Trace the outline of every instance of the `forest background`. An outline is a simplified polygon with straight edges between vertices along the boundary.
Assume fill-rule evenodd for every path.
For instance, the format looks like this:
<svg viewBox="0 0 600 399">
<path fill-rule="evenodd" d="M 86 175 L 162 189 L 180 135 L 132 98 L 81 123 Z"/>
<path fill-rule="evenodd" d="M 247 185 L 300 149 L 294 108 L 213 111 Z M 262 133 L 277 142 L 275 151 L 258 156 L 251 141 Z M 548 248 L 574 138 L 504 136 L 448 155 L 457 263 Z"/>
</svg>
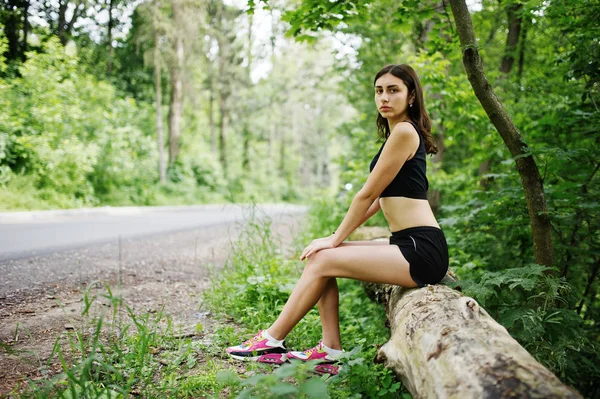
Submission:
<svg viewBox="0 0 600 399">
<path fill-rule="evenodd" d="M 554 262 L 550 267 L 535 264 L 530 222 L 516 164 L 474 94 L 462 65 L 460 44 L 449 4 L 443 1 L 276 1 L 248 3 L 217 0 L 58 0 L 54 1 L 2 0 L 0 8 L 0 210 L 68 208 L 85 206 L 185 204 L 213 202 L 312 202 L 323 233 L 337 226 L 353 195 L 366 179 L 370 159 L 377 149 L 372 79 L 383 64 L 408 62 L 417 70 L 423 85 L 439 153 L 428 159 L 431 204 L 448 238 L 452 268 L 460 278 L 463 291 L 479 300 L 538 360 L 588 397 L 600 395 L 600 291 L 600 252 L 598 158 L 594 153 L 599 143 L 600 1 L 481 1 L 469 5 L 488 79 L 518 128 L 540 170 L 553 234 Z M 368 224 L 385 225 L 380 214 Z"/>
</svg>

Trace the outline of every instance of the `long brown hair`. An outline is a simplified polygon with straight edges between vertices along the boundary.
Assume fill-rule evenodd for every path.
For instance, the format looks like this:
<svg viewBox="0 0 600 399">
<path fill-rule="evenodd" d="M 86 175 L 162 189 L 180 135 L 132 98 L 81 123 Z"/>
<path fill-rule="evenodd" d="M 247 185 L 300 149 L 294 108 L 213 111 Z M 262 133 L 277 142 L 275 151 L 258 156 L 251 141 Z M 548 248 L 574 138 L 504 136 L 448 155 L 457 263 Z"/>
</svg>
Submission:
<svg viewBox="0 0 600 399">
<path fill-rule="evenodd" d="M 426 152 L 436 154 L 438 150 L 431 134 L 431 121 L 424 105 L 423 92 L 418 76 L 412 67 L 406 64 L 400 64 L 398 65 L 388 65 L 382 68 L 377 74 L 374 80 L 374 84 L 380 77 L 389 73 L 403 81 L 408 88 L 409 98 L 414 93 L 414 100 L 412 107 L 408 107 L 408 113 L 411 119 L 417 126 L 424 139 Z M 390 134 L 388 120 L 378 113 L 376 122 L 380 139 L 387 139 Z"/>
</svg>

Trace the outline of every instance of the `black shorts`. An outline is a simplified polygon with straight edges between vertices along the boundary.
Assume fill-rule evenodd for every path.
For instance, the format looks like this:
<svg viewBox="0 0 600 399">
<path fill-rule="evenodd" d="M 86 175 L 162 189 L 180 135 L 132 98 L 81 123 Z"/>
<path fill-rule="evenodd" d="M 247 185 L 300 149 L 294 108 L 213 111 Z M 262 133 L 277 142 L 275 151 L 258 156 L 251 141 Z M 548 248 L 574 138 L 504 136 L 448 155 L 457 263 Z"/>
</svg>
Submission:
<svg viewBox="0 0 600 399">
<path fill-rule="evenodd" d="M 442 230 L 436 227 L 430 226 L 418 226 L 394 232 L 390 238 L 390 245 L 397 245 L 409 264 L 410 268 L 410 274 L 412 278 L 421 288 L 426 284 L 435 284 L 441 281 L 448 271 L 449 260 L 447 243 Z"/>
</svg>

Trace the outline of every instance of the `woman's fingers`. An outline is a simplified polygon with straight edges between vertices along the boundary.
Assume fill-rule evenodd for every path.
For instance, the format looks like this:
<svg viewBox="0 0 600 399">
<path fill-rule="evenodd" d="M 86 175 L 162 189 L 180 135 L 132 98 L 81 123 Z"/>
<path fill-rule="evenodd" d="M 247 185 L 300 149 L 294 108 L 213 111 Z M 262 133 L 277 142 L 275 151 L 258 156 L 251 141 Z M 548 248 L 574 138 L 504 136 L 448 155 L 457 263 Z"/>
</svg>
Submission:
<svg viewBox="0 0 600 399">
<path fill-rule="evenodd" d="M 311 247 L 312 243 L 311 245 L 307 246 L 303 251 L 301 255 L 300 260 L 304 260 L 307 256 L 308 250 L 309 252 Z"/>
</svg>

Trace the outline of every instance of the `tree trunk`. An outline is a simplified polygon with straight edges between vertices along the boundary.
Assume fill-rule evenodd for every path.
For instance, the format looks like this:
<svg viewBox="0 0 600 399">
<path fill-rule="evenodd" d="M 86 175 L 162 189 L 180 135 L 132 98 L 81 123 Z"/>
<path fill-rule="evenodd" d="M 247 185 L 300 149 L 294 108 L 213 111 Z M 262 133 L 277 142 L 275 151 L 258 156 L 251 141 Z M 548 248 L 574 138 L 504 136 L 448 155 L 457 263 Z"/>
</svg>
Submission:
<svg viewBox="0 0 600 399">
<path fill-rule="evenodd" d="M 522 4 L 515 3 L 508 6 L 507 12 L 508 22 L 508 29 L 504 54 L 499 71 L 505 74 L 509 74 L 513 66 L 520 36 L 522 21 L 522 11 L 523 7 Z"/>
<path fill-rule="evenodd" d="M 214 100 L 215 102 L 214 93 L 214 82 L 211 82 L 211 86 L 209 92 L 209 107 L 208 111 L 209 115 L 209 126 L 211 138 L 211 150 L 213 154 L 217 152 L 216 139 L 216 130 L 214 118 Z M 209 78 L 212 79 L 212 77 Z"/>
<path fill-rule="evenodd" d="M 242 167 L 245 173 L 250 174 L 250 156 L 249 152 L 250 150 L 250 132 L 248 123 L 246 120 L 243 127 L 243 146 L 242 163 Z"/>
<path fill-rule="evenodd" d="M 227 112 L 226 108 L 225 99 L 223 93 L 220 93 L 219 98 L 219 106 L 220 112 L 219 119 L 219 146 L 220 160 L 225 177 L 228 171 L 227 165 L 226 148 L 226 116 Z"/>
<path fill-rule="evenodd" d="M 19 30 L 20 20 L 17 9 L 17 5 L 15 1 L 9 1 L 4 7 L 6 7 L 0 15 L 5 14 L 6 18 L 5 20 L 0 22 L 4 22 L 4 33 L 8 42 L 8 49 L 6 56 L 7 61 L 17 60 L 21 57 L 20 53 Z"/>
<path fill-rule="evenodd" d="M 530 22 L 528 19 L 522 18 L 522 26 L 519 52 L 518 67 L 518 81 L 520 85 L 522 78 L 523 74 L 524 62 L 526 42 L 527 37 L 527 33 Z"/>
<path fill-rule="evenodd" d="M 66 44 L 67 39 L 66 38 L 65 27 L 66 29 L 66 13 L 68 4 L 68 0 L 59 0 L 58 24 L 57 31 L 58 36 L 62 44 Z"/>
<path fill-rule="evenodd" d="M 160 58 L 158 47 L 158 41 L 159 39 L 157 34 L 155 34 L 154 54 L 153 55 L 155 80 L 156 106 L 156 122 L 159 157 L 159 166 L 160 184 L 166 184 L 166 169 L 164 143 L 163 123 L 162 104 L 162 92 L 161 73 Z"/>
<path fill-rule="evenodd" d="M 175 64 L 171 69 L 171 91 L 169 117 L 169 165 L 172 166 L 176 161 L 179 151 L 179 143 L 181 132 L 181 121 L 183 109 L 183 82 L 184 50 L 183 39 L 180 32 L 175 32 L 174 44 L 175 58 Z M 179 19 L 179 10 L 173 4 L 173 11 L 175 24 L 177 24 Z"/>
<path fill-rule="evenodd" d="M 25 0 L 23 6 L 23 42 L 21 54 L 21 58 L 22 62 L 26 62 L 26 56 L 25 54 L 28 50 L 28 44 L 29 24 L 29 20 L 28 15 L 30 4 L 30 0 Z"/>
<path fill-rule="evenodd" d="M 595 264 L 591 267 L 590 274 L 587 281 L 586 287 L 582 296 L 582 298 L 577 308 L 577 314 L 581 314 L 582 309 L 589 294 L 592 286 L 600 270 L 600 260 L 596 260 Z M 593 301 L 594 295 L 590 296 L 592 302 Z"/>
<path fill-rule="evenodd" d="M 282 130 L 280 147 L 279 168 L 279 173 L 280 177 L 284 177 L 285 175 L 285 163 L 286 143 L 285 130 Z"/>
<path fill-rule="evenodd" d="M 114 49 L 112 43 L 113 39 L 112 38 L 112 32 L 114 23 L 113 16 L 114 0 L 109 0 L 108 11 L 108 17 L 109 17 L 107 30 L 108 44 L 109 49 L 107 63 L 107 74 L 112 74 L 113 61 L 114 53 Z"/>
<path fill-rule="evenodd" d="M 522 18 L 521 14 L 522 10 L 522 4 L 510 4 L 507 9 L 508 29 L 504 53 L 499 70 L 502 74 L 507 75 L 511 72 L 514 62 L 516 49 L 519 47 L 519 39 L 521 34 Z M 488 159 L 480 164 L 478 172 L 480 186 L 483 190 L 487 190 L 490 185 L 490 181 L 488 177 L 483 176 L 491 171 L 492 159 Z"/>
<path fill-rule="evenodd" d="M 397 286 L 368 284 L 367 290 L 371 297 L 377 296 L 384 304 L 391 331 L 390 340 L 379 349 L 375 361 L 383 363 L 397 374 L 414 398 L 508 398 L 512 397 L 531 398 L 582 398 L 577 392 L 564 384 L 548 370 L 534 359 L 526 350 L 472 298 L 466 297 L 444 285 L 436 285 L 418 289 L 407 289 Z"/>
<path fill-rule="evenodd" d="M 511 154 L 515 158 L 518 171 L 521 179 L 525 194 L 532 231 L 535 263 L 548 266 L 553 266 L 553 250 L 551 228 L 542 181 L 538 168 L 526 144 L 522 139 L 521 134 L 510 118 L 488 82 L 484 72 L 481 58 L 477 48 L 471 18 L 464 0 L 451 0 L 450 2 L 459 35 L 463 53 L 463 62 L 470 82 L 475 93 L 491 121 L 503 139 Z"/>
</svg>

